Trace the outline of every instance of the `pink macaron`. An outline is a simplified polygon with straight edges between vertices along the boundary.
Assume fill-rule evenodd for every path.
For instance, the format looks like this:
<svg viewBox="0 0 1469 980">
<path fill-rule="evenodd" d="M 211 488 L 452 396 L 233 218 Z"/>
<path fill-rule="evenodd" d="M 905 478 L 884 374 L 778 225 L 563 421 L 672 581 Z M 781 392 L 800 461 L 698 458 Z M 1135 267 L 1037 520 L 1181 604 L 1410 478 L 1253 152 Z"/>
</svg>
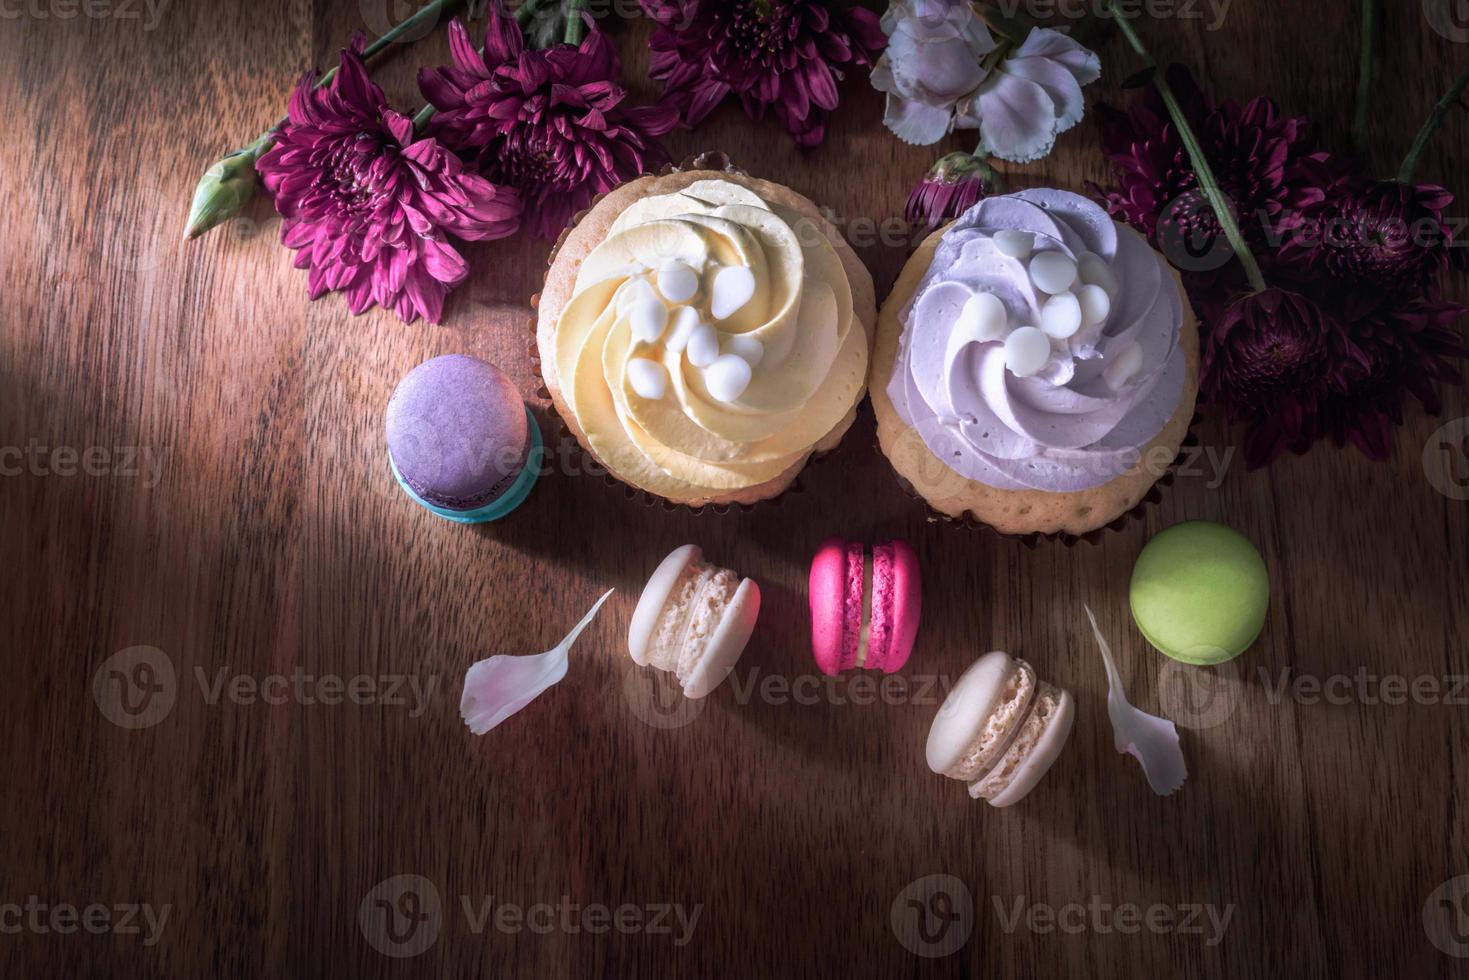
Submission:
<svg viewBox="0 0 1469 980">
<path fill-rule="evenodd" d="M 909 660 L 919 626 L 921 606 L 920 575 L 916 555 L 907 543 L 897 540 L 871 547 L 833 537 L 822 543 L 813 559 L 809 580 L 813 655 L 820 670 L 830 677 L 855 667 L 894 673 Z"/>
</svg>

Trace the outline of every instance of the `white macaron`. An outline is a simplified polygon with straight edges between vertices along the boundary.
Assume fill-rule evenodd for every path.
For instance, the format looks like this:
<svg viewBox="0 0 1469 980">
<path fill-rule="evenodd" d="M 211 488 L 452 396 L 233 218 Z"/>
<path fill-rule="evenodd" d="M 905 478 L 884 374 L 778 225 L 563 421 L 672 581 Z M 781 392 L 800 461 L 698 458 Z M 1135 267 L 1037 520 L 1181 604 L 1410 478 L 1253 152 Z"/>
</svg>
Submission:
<svg viewBox="0 0 1469 980">
<path fill-rule="evenodd" d="M 674 673 L 681 682 L 685 696 L 694 699 L 705 697 L 722 683 L 734 667 L 753 633 L 760 607 L 760 589 L 754 581 L 704 562 L 700 547 L 686 544 L 667 555 L 647 582 L 631 621 L 628 637 L 629 652 L 634 662 Z"/>
<path fill-rule="evenodd" d="M 944 702 L 931 728 L 926 751 L 928 766 L 936 773 L 968 783 L 971 796 L 986 799 L 992 806 L 1003 807 L 1016 803 L 1034 788 L 1062 751 L 1075 719 L 1072 695 L 1040 680 L 1029 664 L 996 650 L 980 658 L 965 671 Z"/>
</svg>

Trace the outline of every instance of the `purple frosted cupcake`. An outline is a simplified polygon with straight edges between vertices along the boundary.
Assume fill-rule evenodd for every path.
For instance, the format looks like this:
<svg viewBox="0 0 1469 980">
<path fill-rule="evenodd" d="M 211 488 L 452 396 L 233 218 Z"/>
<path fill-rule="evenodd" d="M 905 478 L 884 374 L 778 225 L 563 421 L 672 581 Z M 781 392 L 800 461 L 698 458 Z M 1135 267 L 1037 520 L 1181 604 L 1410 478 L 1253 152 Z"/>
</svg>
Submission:
<svg viewBox="0 0 1469 980">
<path fill-rule="evenodd" d="M 539 428 L 512 383 L 493 365 L 468 355 L 448 355 L 431 359 L 411 371 L 397 386 L 386 411 L 386 433 L 390 465 L 399 484 L 412 499 L 434 514 L 461 523 L 479 523 L 500 519 L 521 505 L 537 480 L 542 444 Z"/>
</svg>

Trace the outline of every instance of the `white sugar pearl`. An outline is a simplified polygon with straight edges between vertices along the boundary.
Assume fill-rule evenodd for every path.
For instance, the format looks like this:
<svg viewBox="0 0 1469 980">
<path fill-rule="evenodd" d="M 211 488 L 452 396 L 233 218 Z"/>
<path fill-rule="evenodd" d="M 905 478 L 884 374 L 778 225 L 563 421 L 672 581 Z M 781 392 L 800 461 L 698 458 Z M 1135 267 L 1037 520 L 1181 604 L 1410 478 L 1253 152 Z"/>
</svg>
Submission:
<svg viewBox="0 0 1469 980">
<path fill-rule="evenodd" d="M 667 349 L 675 353 L 682 353 L 685 349 L 694 330 L 698 328 L 701 322 L 699 315 L 695 309 L 686 306 L 676 309 L 673 318 L 673 329 L 666 343 Z"/>
<path fill-rule="evenodd" d="M 737 356 L 744 360 L 752 367 L 758 365 L 763 358 L 764 352 L 764 345 L 758 338 L 745 334 L 737 334 L 729 337 L 725 345 L 727 353 Z"/>
<path fill-rule="evenodd" d="M 1143 367 L 1143 354 L 1139 345 L 1131 341 L 1123 348 L 1107 357 L 1108 362 L 1103 371 L 1103 378 L 1107 385 L 1114 390 L 1119 390 L 1131 381 Z"/>
<path fill-rule="evenodd" d="M 1120 283 L 1107 261 L 1095 253 L 1087 252 L 1079 258 L 1078 270 L 1081 281 L 1088 285 L 1097 285 L 1104 289 L 1111 298 L 1120 291 Z"/>
<path fill-rule="evenodd" d="M 993 239 L 996 248 L 1004 255 L 1023 261 L 1029 257 L 1033 251 L 1035 237 L 1033 233 L 1015 230 L 1006 229 L 995 232 Z"/>
<path fill-rule="evenodd" d="M 1007 368 L 1016 376 L 1023 378 L 1032 376 L 1042 369 L 1050 358 L 1051 350 L 1049 338 L 1041 330 L 1031 326 L 1022 326 L 1011 333 L 1005 340 L 1004 349 Z"/>
<path fill-rule="evenodd" d="M 711 314 L 718 320 L 726 319 L 744 307 L 754 296 L 756 285 L 754 274 L 750 269 L 742 266 L 730 266 L 719 270 L 714 279 L 711 294 Z"/>
<path fill-rule="evenodd" d="M 627 376 L 635 392 L 641 397 L 651 400 L 661 400 L 666 393 L 668 380 L 667 372 L 661 363 L 645 358 L 636 358 L 629 361 L 627 367 Z"/>
<path fill-rule="evenodd" d="M 1040 326 L 1043 332 L 1050 337 L 1058 339 L 1067 339 L 1074 335 L 1081 327 L 1083 318 L 1081 306 L 1077 296 L 1068 292 L 1053 296 L 1042 306 L 1041 313 Z"/>
<path fill-rule="evenodd" d="M 1070 257 L 1059 251 L 1050 251 L 1038 254 L 1030 261 L 1029 270 L 1031 279 L 1036 288 L 1046 293 L 1055 294 L 1067 292 L 1076 280 L 1077 272 L 1077 265 Z"/>
<path fill-rule="evenodd" d="M 1093 326 L 1104 323 L 1111 312 L 1111 298 L 1107 292 L 1101 285 L 1089 284 L 1083 286 L 1077 293 L 1083 321 L 1086 325 Z"/>
<path fill-rule="evenodd" d="M 628 311 L 628 317 L 631 330 L 635 338 L 644 343 L 655 343 L 662 335 L 667 325 L 669 317 L 668 311 L 663 302 L 655 297 L 644 297 L 633 302 Z"/>
<path fill-rule="evenodd" d="M 636 303 L 644 301 L 656 301 L 657 297 L 647 280 L 640 277 L 633 277 L 619 290 L 617 300 L 617 311 L 620 316 L 626 316 L 630 308 Z"/>
<path fill-rule="evenodd" d="M 1008 315 L 1003 303 L 991 293 L 977 292 L 968 299 L 961 311 L 957 327 L 966 336 L 982 343 L 1003 338 L 1008 330 Z"/>
<path fill-rule="evenodd" d="M 693 298 L 699 287 L 699 278 L 694 269 L 684 263 L 674 260 L 663 265 L 659 270 L 657 281 L 658 289 L 670 302 L 683 303 Z"/>
<path fill-rule="evenodd" d="M 741 396 L 749 385 L 752 375 L 751 367 L 745 360 L 737 356 L 731 354 L 720 356 L 704 370 L 703 376 L 705 384 L 711 396 L 724 403 L 733 402 Z"/>
<path fill-rule="evenodd" d="M 711 365 L 719 356 L 719 343 L 717 334 L 714 328 L 708 324 L 700 323 L 689 335 L 686 354 L 688 361 L 696 367 L 702 368 Z"/>
</svg>

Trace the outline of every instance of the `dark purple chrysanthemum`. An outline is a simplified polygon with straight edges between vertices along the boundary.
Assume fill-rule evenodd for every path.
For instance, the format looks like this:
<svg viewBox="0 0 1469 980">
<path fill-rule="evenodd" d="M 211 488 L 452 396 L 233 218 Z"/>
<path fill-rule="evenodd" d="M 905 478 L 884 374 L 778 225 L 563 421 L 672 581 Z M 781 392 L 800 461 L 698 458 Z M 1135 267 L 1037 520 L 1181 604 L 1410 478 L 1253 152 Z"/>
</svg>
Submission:
<svg viewBox="0 0 1469 980">
<path fill-rule="evenodd" d="M 1301 294 L 1274 288 L 1238 300 L 1225 308 L 1216 327 L 1206 339 L 1201 360 L 1201 390 L 1212 401 L 1223 404 L 1232 416 L 1251 423 L 1245 441 L 1245 457 L 1250 468 L 1267 464 L 1287 450 L 1304 451 L 1317 433 L 1317 409 L 1330 388 L 1341 386 L 1340 365 L 1344 357 L 1355 357 L 1333 316 Z"/>
<path fill-rule="evenodd" d="M 961 215 L 989 193 L 989 189 L 983 179 L 981 162 L 970 154 L 956 151 L 941 158 L 915 187 L 908 198 L 905 214 L 906 219 L 910 224 L 933 229 Z"/>
<path fill-rule="evenodd" d="M 1323 199 L 1306 208 L 1300 226 L 1283 238 L 1278 259 L 1281 268 L 1300 278 L 1315 279 L 1326 275 L 1354 286 L 1366 286 L 1383 293 L 1411 298 L 1422 295 L 1447 270 L 1454 238 L 1443 212 L 1455 200 L 1452 193 L 1437 185 L 1412 185 L 1352 175 L 1340 178 L 1329 187 Z"/>
<path fill-rule="evenodd" d="M 1393 428 L 1403 423 L 1409 398 L 1415 399 L 1432 415 L 1441 413 L 1440 384 L 1460 385 L 1464 378 L 1454 362 L 1469 355 L 1469 344 L 1455 325 L 1467 311 L 1461 305 L 1437 300 L 1415 300 L 1402 307 L 1384 305 L 1367 292 L 1349 295 L 1341 318 L 1358 356 L 1346 360 L 1344 372 L 1321 408 L 1321 436 L 1331 438 L 1339 445 L 1350 442 L 1371 459 L 1384 460 L 1391 454 Z"/>
<path fill-rule="evenodd" d="M 1306 143 L 1304 121 L 1283 118 L 1270 100 L 1215 104 L 1199 93 L 1191 78 L 1180 69 L 1169 76 L 1267 281 L 1289 285 L 1238 300 L 1247 287 L 1243 271 L 1202 194 L 1176 130 L 1153 93 L 1147 104 L 1125 115 L 1101 106 L 1105 148 L 1118 176 L 1119 189 L 1108 194 L 1096 189 L 1114 215 L 1141 230 L 1179 268 L 1203 329 L 1201 392 L 1248 426 L 1245 449 L 1250 466 L 1264 465 L 1286 451 L 1303 452 L 1318 439 L 1351 442 L 1373 459 L 1386 458 L 1409 398 L 1437 411 L 1437 384 L 1462 382 L 1453 362 L 1469 349 L 1454 325 L 1466 310 L 1436 299 L 1454 240 L 1443 214 L 1453 196 L 1438 186 L 1413 186 L 1346 173 L 1340 163 Z"/>
<path fill-rule="evenodd" d="M 337 289 L 344 292 L 353 315 L 378 305 L 393 309 L 405 322 L 441 319 L 444 296 L 468 276 L 468 265 L 446 238 L 446 233 L 468 240 L 500 239 L 517 231 L 522 208 L 515 194 L 464 168 L 458 157 L 432 138 L 416 138 L 412 121 L 389 107 L 380 88 L 371 82 L 357 51 L 343 50 L 339 72 L 328 86 L 316 90 L 313 77 L 304 78 L 292 97 L 287 122 L 280 128 L 274 147 L 257 161 L 257 168 L 283 219 L 282 242 L 296 252 L 295 267 L 309 269 L 309 287 L 312 300 Z"/>
<path fill-rule="evenodd" d="M 837 86 L 849 66 L 871 66 L 887 43 L 876 13 L 858 7 L 813 0 L 641 0 L 643 8 L 660 26 L 651 39 L 651 77 L 666 82 L 665 99 L 677 108 L 685 126 L 695 126 L 729 95 L 737 95 L 749 117 L 758 121 L 770 110 L 803 149 L 823 142 L 827 118 L 839 101 Z"/>
<path fill-rule="evenodd" d="M 450 25 L 452 65 L 420 71 L 418 84 L 424 96 L 437 108 L 430 131 L 459 152 L 476 155 L 483 174 L 521 191 L 534 233 L 552 239 L 597 196 L 669 160 L 657 138 L 677 125 L 677 113 L 669 106 L 626 106 L 627 92 L 617 82 L 621 61 L 605 34 L 593 25 L 580 45 L 560 44 L 546 50 L 527 50 L 518 24 L 497 2 L 488 13 L 483 55 L 475 49 L 463 24 L 457 20 Z"/>
<path fill-rule="evenodd" d="M 1324 199 L 1326 185 L 1334 178 L 1334 164 L 1327 154 L 1313 151 L 1306 141 L 1307 125 L 1304 119 L 1284 117 L 1271 99 L 1257 98 L 1241 106 L 1232 101 L 1216 103 L 1201 92 L 1187 70 L 1174 66 L 1168 76 L 1225 196 L 1233 205 L 1245 240 L 1263 261 L 1279 240 L 1299 223 L 1304 209 Z M 1127 114 L 1098 104 L 1104 150 L 1117 176 L 1118 190 L 1099 193 L 1112 215 L 1140 230 L 1166 254 L 1176 250 L 1167 239 L 1187 241 L 1194 254 L 1206 254 L 1223 233 L 1212 210 L 1203 199 L 1189 156 L 1157 93 L 1150 88 L 1145 102 Z M 1234 290 L 1241 282 L 1237 262 L 1221 270 L 1192 268 L 1193 287 L 1218 282 L 1221 289 Z"/>
</svg>

